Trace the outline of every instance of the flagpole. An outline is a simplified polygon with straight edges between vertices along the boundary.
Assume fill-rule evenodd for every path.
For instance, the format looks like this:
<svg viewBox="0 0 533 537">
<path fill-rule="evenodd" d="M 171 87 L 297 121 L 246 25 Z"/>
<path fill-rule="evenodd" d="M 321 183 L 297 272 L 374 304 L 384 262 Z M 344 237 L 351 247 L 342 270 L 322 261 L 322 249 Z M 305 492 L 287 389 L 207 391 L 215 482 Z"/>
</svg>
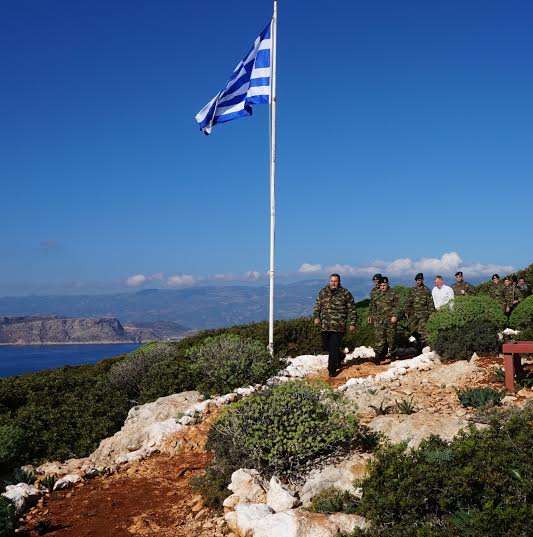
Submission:
<svg viewBox="0 0 533 537">
<path fill-rule="evenodd" d="M 269 277 L 270 281 L 269 304 L 269 341 L 268 345 L 270 353 L 273 355 L 274 351 L 274 291 L 275 249 L 275 182 L 276 160 L 276 67 L 277 45 L 277 0 L 273 1 L 273 13 L 271 39 L 272 39 L 272 74 L 271 87 L 270 118 L 270 129 L 271 133 L 270 140 L 270 237 L 270 260 Z"/>
</svg>

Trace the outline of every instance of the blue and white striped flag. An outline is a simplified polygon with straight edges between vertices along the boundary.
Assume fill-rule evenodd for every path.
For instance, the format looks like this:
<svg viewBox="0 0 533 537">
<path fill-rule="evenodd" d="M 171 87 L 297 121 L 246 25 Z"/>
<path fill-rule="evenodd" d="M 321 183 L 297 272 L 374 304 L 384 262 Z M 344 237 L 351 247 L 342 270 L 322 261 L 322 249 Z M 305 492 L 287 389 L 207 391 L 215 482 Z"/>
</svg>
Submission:
<svg viewBox="0 0 533 537">
<path fill-rule="evenodd" d="M 214 125 L 236 119 L 240 117 L 252 115 L 252 104 L 268 104 L 270 101 L 272 58 L 271 22 L 257 38 L 250 51 L 238 65 L 223 90 L 216 95 L 196 116 L 196 120 L 205 134 L 210 134 Z"/>
</svg>

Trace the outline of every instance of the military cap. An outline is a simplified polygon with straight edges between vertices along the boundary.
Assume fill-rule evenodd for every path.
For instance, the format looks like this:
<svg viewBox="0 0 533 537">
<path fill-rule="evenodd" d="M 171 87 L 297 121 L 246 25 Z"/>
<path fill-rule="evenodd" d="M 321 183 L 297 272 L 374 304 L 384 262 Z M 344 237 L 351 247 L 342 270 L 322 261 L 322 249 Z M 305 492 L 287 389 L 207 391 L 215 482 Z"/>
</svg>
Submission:
<svg viewBox="0 0 533 537">
<path fill-rule="evenodd" d="M 420 279 L 421 280 L 425 279 L 424 278 L 424 277 L 423 273 L 417 273 L 415 277 L 415 281 Z"/>
<path fill-rule="evenodd" d="M 373 276 L 372 280 L 379 280 L 377 281 L 381 280 L 382 276 L 380 273 L 378 273 Z"/>
<path fill-rule="evenodd" d="M 382 283 L 386 283 L 388 284 L 389 282 L 388 277 L 384 276 L 382 276 L 379 281 L 380 285 Z"/>
<path fill-rule="evenodd" d="M 493 274 L 491 278 L 492 279 L 496 279 L 494 278 L 500 279 L 500 278 L 498 274 Z"/>
<path fill-rule="evenodd" d="M 505 276 L 507 277 L 504 277 L 504 281 L 507 281 L 505 280 L 510 281 L 511 281 L 510 277 L 509 276 Z"/>
<path fill-rule="evenodd" d="M 463 272 L 461 271 L 459 271 L 455 273 L 455 276 L 463 276 Z"/>
</svg>

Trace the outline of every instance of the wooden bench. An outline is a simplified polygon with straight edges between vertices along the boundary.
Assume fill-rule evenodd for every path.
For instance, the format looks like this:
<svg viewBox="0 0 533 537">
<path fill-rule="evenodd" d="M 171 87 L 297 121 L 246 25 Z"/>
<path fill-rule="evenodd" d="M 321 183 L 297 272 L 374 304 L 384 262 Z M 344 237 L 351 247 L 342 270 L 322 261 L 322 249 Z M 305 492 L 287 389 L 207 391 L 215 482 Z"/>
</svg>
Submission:
<svg viewBox="0 0 533 537">
<path fill-rule="evenodd" d="M 522 366 L 520 353 L 533 353 L 533 341 L 517 341 L 503 344 L 505 381 L 505 388 L 514 393 L 515 376 L 515 372 L 523 370 Z"/>
</svg>

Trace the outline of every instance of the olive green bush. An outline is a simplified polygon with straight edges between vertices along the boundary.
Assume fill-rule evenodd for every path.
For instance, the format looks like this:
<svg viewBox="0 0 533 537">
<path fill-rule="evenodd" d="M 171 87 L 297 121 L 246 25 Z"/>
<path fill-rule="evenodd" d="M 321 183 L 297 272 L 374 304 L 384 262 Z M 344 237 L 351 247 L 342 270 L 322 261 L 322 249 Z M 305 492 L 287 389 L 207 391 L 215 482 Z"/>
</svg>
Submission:
<svg viewBox="0 0 533 537">
<path fill-rule="evenodd" d="M 13 465 L 17 460 L 22 447 L 24 437 L 21 429 L 11 424 L 0 425 L 0 475 L 10 470 Z"/>
<path fill-rule="evenodd" d="M 352 514 L 356 512 L 359 499 L 348 491 L 339 489 L 335 487 L 328 487 L 320 492 L 312 498 L 309 511 L 327 514 L 342 512 Z"/>
<path fill-rule="evenodd" d="M 17 527 L 17 519 L 14 506 L 11 502 L 4 497 L 0 496 L 0 537 L 11 537 L 16 535 L 15 530 Z"/>
<path fill-rule="evenodd" d="M 124 359 L 114 364 L 109 371 L 109 381 L 112 386 L 125 394 L 131 399 L 137 400 L 139 396 L 144 378 L 149 373 L 150 369 L 161 362 L 168 361 L 175 357 L 175 348 L 170 344 L 163 342 L 152 342 L 142 346 L 131 353 L 128 353 Z"/>
<path fill-rule="evenodd" d="M 512 328 L 520 330 L 533 329 L 533 295 L 528 297 L 517 305 L 510 316 L 509 323 Z"/>
<path fill-rule="evenodd" d="M 439 332 L 453 328 L 464 328 L 467 323 L 474 321 L 489 321 L 495 323 L 498 328 L 503 328 L 506 323 L 506 318 L 499 304 L 490 297 L 482 295 L 478 296 L 460 296 L 455 299 L 453 309 L 446 309 L 440 310 L 432 314 L 427 323 L 427 330 L 430 343 L 434 345 Z"/>
<path fill-rule="evenodd" d="M 228 393 L 239 387 L 262 383 L 285 367 L 285 362 L 276 357 L 271 356 L 266 346 L 255 340 L 228 334 L 206 339 L 200 344 L 187 350 L 187 354 L 191 362 L 191 367 L 198 381 L 197 389 L 207 396 Z"/>
<path fill-rule="evenodd" d="M 404 444 L 386 446 L 379 450 L 375 460 L 370 463 L 368 476 L 356 484 L 364 491 L 357 511 L 371 522 L 371 530 L 355 530 L 352 536 L 383 537 L 413 536 L 418 537 L 448 537 L 497 535 L 503 537 L 524 537 L 533 535 L 533 430 L 531 424 L 533 411 L 514 412 L 508 419 L 496 419 L 484 430 L 472 429 L 462 432 L 450 443 L 435 436 L 425 441 L 416 449 L 408 450 Z"/>
<path fill-rule="evenodd" d="M 323 455 L 328 455 L 344 447 L 357 443 L 359 429 L 355 405 L 330 388 L 325 383 L 314 381 L 291 381 L 253 395 L 229 407 L 213 424 L 210 434 L 210 439 L 216 456 L 225 454 L 225 447 L 229 444 L 234 453 L 239 453 L 239 459 L 252 467 L 267 473 L 290 474 L 302 470 L 306 464 Z M 219 443 L 224 450 L 219 452 Z"/>
<path fill-rule="evenodd" d="M 498 326 L 494 321 L 478 320 L 468 321 L 461 326 L 453 326 L 439 330 L 433 340 L 433 348 L 440 356 L 449 360 L 462 360 L 469 359 L 474 352 L 492 355 L 498 354 L 500 347 L 500 343 L 498 337 Z"/>
</svg>

